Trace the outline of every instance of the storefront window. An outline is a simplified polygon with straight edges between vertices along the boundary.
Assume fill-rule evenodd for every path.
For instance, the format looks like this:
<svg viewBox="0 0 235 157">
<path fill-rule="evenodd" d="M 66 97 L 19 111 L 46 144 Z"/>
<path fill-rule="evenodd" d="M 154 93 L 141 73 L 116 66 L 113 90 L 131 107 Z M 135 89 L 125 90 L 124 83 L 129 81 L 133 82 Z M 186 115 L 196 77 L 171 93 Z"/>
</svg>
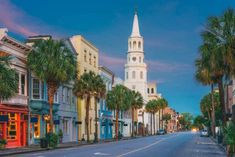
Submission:
<svg viewBox="0 0 235 157">
<path fill-rule="evenodd" d="M 13 113 L 8 113 L 9 121 L 7 125 L 7 139 L 14 139 L 12 140 L 16 139 L 17 133 L 17 122 L 16 124 L 17 118 L 17 114 Z"/>
<path fill-rule="evenodd" d="M 37 119 L 38 117 L 38 121 L 32 125 L 34 125 L 34 138 L 40 138 L 40 118 L 38 115 Z"/>
</svg>

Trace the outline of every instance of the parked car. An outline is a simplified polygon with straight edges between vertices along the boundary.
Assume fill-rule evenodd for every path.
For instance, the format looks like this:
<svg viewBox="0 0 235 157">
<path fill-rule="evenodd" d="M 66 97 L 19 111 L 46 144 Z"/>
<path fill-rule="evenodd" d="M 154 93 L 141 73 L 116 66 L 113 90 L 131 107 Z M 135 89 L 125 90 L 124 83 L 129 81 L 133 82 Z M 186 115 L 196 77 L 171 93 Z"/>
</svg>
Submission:
<svg viewBox="0 0 235 157">
<path fill-rule="evenodd" d="M 161 129 L 159 130 L 158 131 L 158 135 L 164 135 L 166 133 L 165 130 Z"/>
<path fill-rule="evenodd" d="M 199 136 L 204 137 L 208 137 L 209 135 L 208 130 L 203 129 L 202 131 L 201 129 L 201 135 Z"/>
</svg>

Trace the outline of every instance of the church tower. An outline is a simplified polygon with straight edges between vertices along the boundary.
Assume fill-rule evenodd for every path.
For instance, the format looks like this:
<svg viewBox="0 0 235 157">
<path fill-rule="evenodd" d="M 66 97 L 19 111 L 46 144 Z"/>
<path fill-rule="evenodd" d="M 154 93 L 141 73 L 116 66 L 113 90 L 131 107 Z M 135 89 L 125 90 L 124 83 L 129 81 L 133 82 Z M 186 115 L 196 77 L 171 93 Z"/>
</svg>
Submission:
<svg viewBox="0 0 235 157">
<path fill-rule="evenodd" d="M 132 32 L 128 40 L 128 42 L 127 63 L 125 65 L 125 86 L 129 88 L 130 89 L 137 91 L 141 93 L 145 101 L 147 101 L 147 66 L 145 62 L 144 61 L 144 42 L 143 38 L 140 34 L 139 27 L 137 12 L 135 12 L 133 23 Z"/>
</svg>

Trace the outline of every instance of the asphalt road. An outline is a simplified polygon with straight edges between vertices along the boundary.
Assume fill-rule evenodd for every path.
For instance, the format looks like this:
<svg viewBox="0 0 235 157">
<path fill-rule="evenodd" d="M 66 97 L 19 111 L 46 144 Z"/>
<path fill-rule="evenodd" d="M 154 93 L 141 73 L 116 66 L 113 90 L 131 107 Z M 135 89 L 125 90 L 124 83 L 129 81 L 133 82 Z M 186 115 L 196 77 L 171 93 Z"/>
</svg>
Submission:
<svg viewBox="0 0 235 157">
<path fill-rule="evenodd" d="M 205 137 L 200 137 L 198 133 L 184 132 L 182 133 L 177 133 L 159 136 L 154 136 L 116 142 L 107 143 L 92 145 L 83 146 L 64 149 L 59 149 L 48 151 L 34 153 L 28 154 L 14 155 L 20 157 L 100 157 L 104 156 L 111 157 L 225 157 L 225 153 L 209 138 Z"/>
</svg>

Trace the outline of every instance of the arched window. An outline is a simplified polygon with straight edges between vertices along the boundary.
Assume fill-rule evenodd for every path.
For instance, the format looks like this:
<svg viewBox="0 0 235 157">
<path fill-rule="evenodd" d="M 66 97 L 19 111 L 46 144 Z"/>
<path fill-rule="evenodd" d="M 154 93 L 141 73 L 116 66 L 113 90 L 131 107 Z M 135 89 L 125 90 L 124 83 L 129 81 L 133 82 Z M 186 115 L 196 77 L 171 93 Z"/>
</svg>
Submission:
<svg viewBox="0 0 235 157">
<path fill-rule="evenodd" d="M 133 49 L 136 49 L 136 41 L 134 41 L 133 44 Z"/>
<path fill-rule="evenodd" d="M 138 48 L 141 49 L 141 42 L 139 40 L 138 44 Z"/>
<path fill-rule="evenodd" d="M 143 71 L 141 71 L 140 74 L 140 78 L 143 79 Z"/>
<path fill-rule="evenodd" d="M 139 57 L 139 63 L 141 63 L 141 57 Z"/>
<path fill-rule="evenodd" d="M 132 71 L 132 79 L 135 79 L 136 75 L 135 77 L 136 73 L 135 71 Z"/>
<path fill-rule="evenodd" d="M 131 42 L 129 42 L 129 47 L 131 50 Z"/>
</svg>

